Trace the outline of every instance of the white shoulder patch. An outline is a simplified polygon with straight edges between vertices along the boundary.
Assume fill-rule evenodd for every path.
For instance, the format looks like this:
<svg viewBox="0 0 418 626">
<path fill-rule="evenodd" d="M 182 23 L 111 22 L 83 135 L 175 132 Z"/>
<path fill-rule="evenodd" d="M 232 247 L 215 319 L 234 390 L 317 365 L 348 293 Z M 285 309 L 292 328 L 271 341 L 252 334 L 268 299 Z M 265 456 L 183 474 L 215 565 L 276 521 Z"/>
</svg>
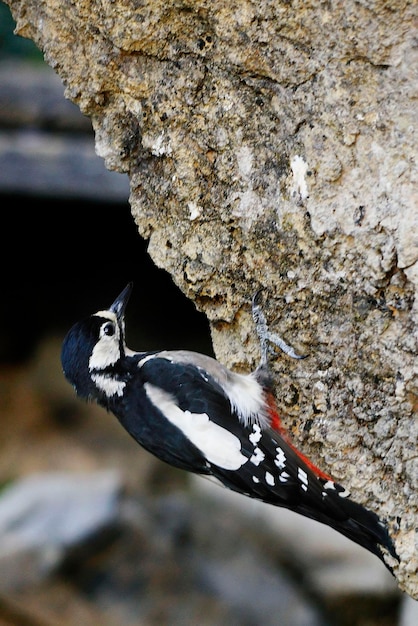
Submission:
<svg viewBox="0 0 418 626">
<path fill-rule="evenodd" d="M 237 470 L 249 460 L 241 452 L 241 444 L 239 438 L 220 426 L 210 421 L 206 413 L 199 414 L 181 410 L 176 403 L 174 397 L 170 394 L 149 383 L 145 383 L 144 387 L 148 397 L 170 422 L 180 429 L 183 433 L 202 453 L 209 462 L 226 470 Z"/>
</svg>

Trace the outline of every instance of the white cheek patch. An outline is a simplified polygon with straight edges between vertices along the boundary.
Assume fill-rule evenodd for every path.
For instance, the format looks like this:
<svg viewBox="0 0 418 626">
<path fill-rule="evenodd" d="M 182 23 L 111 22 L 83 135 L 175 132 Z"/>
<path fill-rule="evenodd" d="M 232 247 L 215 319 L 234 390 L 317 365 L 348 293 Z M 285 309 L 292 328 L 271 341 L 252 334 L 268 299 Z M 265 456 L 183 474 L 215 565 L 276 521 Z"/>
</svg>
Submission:
<svg viewBox="0 0 418 626">
<path fill-rule="evenodd" d="M 210 421 L 208 415 L 204 413 L 199 414 L 183 411 L 178 407 L 172 395 L 146 382 L 144 387 L 148 397 L 170 422 L 180 429 L 183 433 L 202 453 L 209 462 L 228 470 L 237 470 L 249 460 L 241 452 L 241 443 L 237 437 L 222 427 Z"/>
<path fill-rule="evenodd" d="M 120 357 L 119 343 L 115 336 L 111 337 L 103 336 L 96 344 L 89 360 L 89 367 L 90 371 L 97 370 L 101 370 L 116 363 Z"/>
<path fill-rule="evenodd" d="M 119 340 L 120 336 L 116 316 L 112 313 L 108 311 L 103 311 L 95 315 L 109 319 L 115 326 L 115 334 L 111 336 L 104 334 L 102 329 L 100 338 L 96 344 L 89 360 L 89 367 L 90 371 L 101 370 L 116 363 L 120 357 L 120 353 Z"/>
</svg>

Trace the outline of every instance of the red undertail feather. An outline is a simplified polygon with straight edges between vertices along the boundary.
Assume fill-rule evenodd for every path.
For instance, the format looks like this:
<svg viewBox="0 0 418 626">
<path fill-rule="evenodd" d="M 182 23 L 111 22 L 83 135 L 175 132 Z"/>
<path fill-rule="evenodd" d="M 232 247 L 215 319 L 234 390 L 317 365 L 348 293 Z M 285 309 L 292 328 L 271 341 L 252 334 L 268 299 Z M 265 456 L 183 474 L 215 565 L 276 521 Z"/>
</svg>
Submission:
<svg viewBox="0 0 418 626">
<path fill-rule="evenodd" d="M 304 455 L 299 451 L 291 441 L 287 432 L 282 423 L 277 409 L 275 400 L 272 393 L 267 393 L 267 399 L 268 409 L 271 420 L 271 427 L 276 430 L 297 455 L 317 476 L 326 480 L 335 481 L 332 477 L 321 470 L 315 465 Z"/>
</svg>

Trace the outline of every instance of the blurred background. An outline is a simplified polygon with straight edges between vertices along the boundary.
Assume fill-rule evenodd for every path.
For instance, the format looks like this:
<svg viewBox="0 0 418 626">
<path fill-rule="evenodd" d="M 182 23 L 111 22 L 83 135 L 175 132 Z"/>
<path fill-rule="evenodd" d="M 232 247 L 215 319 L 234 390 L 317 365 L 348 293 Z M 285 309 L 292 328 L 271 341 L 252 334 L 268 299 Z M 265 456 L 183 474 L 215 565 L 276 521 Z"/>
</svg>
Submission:
<svg viewBox="0 0 418 626">
<path fill-rule="evenodd" d="M 7 6 L 0 2 L 0 202 L 3 217 L 1 226 L 0 397 L 0 626 L 152 626 L 157 625 L 180 626 L 414 626 L 418 623 L 417 604 L 403 595 L 378 559 L 326 527 L 283 510 L 257 503 L 162 464 L 134 443 L 112 416 L 95 406 L 79 401 L 61 373 L 60 350 L 65 333 L 75 321 L 111 304 L 128 281 L 134 281 L 134 291 L 127 313 L 127 339 L 131 349 L 185 348 L 213 354 L 206 320 L 173 284 L 170 277 L 151 263 L 130 212 L 128 177 L 107 170 L 95 151 L 91 122 L 63 95 L 64 87 L 32 42 L 12 34 L 15 25 Z"/>
</svg>

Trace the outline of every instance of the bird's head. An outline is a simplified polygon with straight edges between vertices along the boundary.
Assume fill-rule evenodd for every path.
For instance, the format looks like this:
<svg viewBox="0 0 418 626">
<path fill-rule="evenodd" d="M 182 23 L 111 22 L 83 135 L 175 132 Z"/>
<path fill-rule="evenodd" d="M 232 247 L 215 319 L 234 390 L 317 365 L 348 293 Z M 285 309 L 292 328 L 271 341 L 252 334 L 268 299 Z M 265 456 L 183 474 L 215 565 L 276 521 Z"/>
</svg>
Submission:
<svg viewBox="0 0 418 626">
<path fill-rule="evenodd" d="M 126 347 L 125 340 L 125 333 L 124 314 L 132 289 L 132 283 L 129 283 L 108 309 L 99 311 L 93 315 L 75 324 L 69 331 L 64 340 L 61 355 L 61 361 L 65 377 L 74 387 L 78 395 L 85 398 L 97 396 L 97 378 L 102 373 L 111 371 L 125 354 Z"/>
</svg>

